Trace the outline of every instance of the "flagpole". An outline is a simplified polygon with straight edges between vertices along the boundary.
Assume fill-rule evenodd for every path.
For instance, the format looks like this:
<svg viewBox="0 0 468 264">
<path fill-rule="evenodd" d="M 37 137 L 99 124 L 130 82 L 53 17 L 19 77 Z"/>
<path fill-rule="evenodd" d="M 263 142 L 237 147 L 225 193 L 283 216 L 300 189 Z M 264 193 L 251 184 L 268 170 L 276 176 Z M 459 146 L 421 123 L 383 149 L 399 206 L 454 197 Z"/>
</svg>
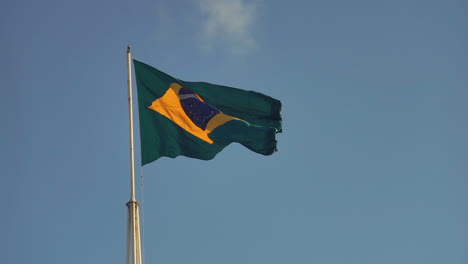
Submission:
<svg viewBox="0 0 468 264">
<path fill-rule="evenodd" d="M 127 226 L 127 264 L 142 264 L 141 257 L 140 226 L 139 221 L 139 204 L 136 200 L 135 195 L 135 176 L 134 153 L 133 119 L 132 80 L 132 72 L 131 68 L 132 62 L 131 49 L 129 44 L 127 50 L 127 73 L 128 77 L 127 81 L 128 89 L 129 122 L 130 151 L 130 201 L 126 205 L 128 209 Z"/>
<path fill-rule="evenodd" d="M 131 178 L 130 185 L 130 201 L 135 201 L 135 180 L 134 173 L 135 175 L 134 162 L 134 145 L 133 122 L 133 111 L 132 88 L 132 81 L 131 60 L 132 58 L 130 45 L 128 45 L 127 50 L 127 71 L 128 77 L 127 81 L 128 89 L 128 95 L 129 117 L 129 124 L 130 146 L 130 174 Z"/>
</svg>

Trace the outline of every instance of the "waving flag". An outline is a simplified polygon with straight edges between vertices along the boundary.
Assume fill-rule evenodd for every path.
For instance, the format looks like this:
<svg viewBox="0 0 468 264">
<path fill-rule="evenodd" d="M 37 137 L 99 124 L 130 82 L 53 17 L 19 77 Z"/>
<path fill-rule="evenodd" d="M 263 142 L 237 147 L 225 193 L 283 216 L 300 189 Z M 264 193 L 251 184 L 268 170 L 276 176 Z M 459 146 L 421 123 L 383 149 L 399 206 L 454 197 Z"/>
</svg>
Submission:
<svg viewBox="0 0 468 264">
<path fill-rule="evenodd" d="M 225 147 L 231 143 L 236 142 L 259 154 L 269 155 L 275 152 L 277 146 L 276 133 L 281 132 L 281 102 L 268 96 L 256 92 L 202 82 L 186 82 L 170 76 L 150 66 L 133 59 L 136 76 L 138 96 L 142 166 L 164 156 L 174 158 L 180 155 L 203 160 L 210 160 Z"/>
</svg>

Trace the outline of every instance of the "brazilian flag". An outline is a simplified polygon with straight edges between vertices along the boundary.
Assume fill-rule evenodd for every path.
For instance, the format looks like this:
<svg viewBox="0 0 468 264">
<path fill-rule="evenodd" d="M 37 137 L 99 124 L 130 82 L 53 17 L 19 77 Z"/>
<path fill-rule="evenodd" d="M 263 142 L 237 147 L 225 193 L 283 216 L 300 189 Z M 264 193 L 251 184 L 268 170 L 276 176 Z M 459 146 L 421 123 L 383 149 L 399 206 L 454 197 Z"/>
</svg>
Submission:
<svg viewBox="0 0 468 264">
<path fill-rule="evenodd" d="M 280 113 L 281 107 L 280 101 L 260 93 L 224 86 L 201 82 L 186 82 L 170 76 L 144 63 L 133 59 L 136 76 L 138 96 L 142 166 L 164 156 L 174 158 L 180 155 L 203 160 L 210 160 L 225 147 L 233 142 L 237 142 L 257 153 L 265 155 L 272 155 L 277 149 L 276 133 L 281 132 L 282 122 Z"/>
</svg>

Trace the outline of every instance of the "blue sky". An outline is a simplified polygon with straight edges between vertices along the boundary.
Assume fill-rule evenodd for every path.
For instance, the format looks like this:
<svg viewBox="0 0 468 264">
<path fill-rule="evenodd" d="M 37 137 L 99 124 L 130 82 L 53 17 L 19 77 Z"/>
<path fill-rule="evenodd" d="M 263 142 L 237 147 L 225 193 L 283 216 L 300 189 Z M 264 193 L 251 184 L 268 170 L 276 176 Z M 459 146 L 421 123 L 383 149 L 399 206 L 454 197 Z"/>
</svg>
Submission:
<svg viewBox="0 0 468 264">
<path fill-rule="evenodd" d="M 175 159 L 163 158 L 138 170 L 138 199 L 142 204 L 144 263 L 178 264 L 183 263 L 232 263 L 411 264 L 468 263 L 468 139 L 467 107 L 468 93 L 468 5 L 464 0 L 433 1 L 403 0 L 389 1 L 305 1 L 186 0 L 176 1 L 41 1 L 19 0 L 4 3 L 0 11 L 2 104 L 0 199 L 4 202 L 0 221 L 0 253 L 4 263 L 125 263 L 126 203 L 129 198 L 128 124 L 125 49 L 130 43 L 135 58 L 183 80 L 211 82 L 264 93 L 283 101 L 283 133 L 278 136 L 279 152 L 267 157 L 256 154 L 237 144 L 232 144 L 209 162 L 180 157 Z"/>
</svg>

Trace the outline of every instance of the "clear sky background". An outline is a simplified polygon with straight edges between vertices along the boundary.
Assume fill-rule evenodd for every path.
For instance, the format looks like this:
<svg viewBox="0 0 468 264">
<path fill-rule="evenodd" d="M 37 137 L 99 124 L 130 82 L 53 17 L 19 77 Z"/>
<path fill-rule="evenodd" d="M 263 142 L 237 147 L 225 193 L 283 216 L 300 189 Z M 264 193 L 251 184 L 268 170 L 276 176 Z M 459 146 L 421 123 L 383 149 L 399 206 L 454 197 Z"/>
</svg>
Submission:
<svg viewBox="0 0 468 264">
<path fill-rule="evenodd" d="M 0 199 L 2 203 L 0 222 L 0 254 L 2 263 L 16 264 L 43 263 L 125 263 L 126 203 L 129 199 L 129 166 L 126 70 L 126 46 L 131 43 L 134 57 L 174 76 L 187 81 L 206 81 L 264 93 L 283 101 L 283 133 L 278 135 L 279 152 L 267 157 L 256 154 L 237 144 L 231 145 L 209 162 L 180 157 L 175 159 L 163 158 L 138 170 L 138 199 L 142 204 L 144 263 L 185 264 L 259 264 L 309 263 L 332 264 L 468 264 L 468 3 L 464 0 L 402 0 L 388 1 L 300 0 L 290 1 L 268 0 L 187 0 L 173 1 L 17 0 L 3 2 L 0 11 L 1 148 Z"/>
</svg>

